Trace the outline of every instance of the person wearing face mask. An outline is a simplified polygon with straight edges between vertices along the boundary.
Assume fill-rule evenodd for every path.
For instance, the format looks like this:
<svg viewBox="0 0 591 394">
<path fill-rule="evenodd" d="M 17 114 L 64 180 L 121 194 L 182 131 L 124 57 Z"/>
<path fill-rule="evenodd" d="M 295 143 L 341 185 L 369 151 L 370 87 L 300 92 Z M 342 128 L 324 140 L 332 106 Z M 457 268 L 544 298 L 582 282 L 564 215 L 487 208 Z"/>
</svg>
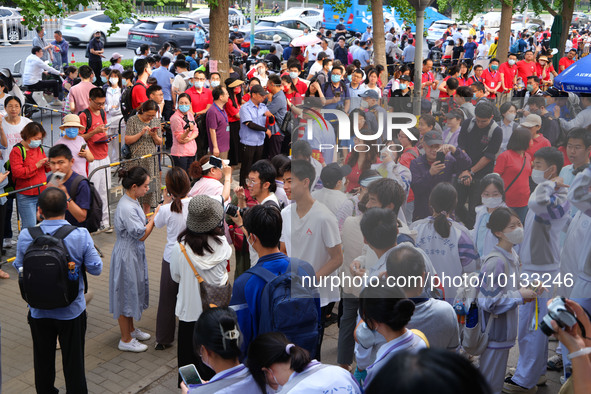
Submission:
<svg viewBox="0 0 591 394">
<path fill-rule="evenodd" d="M 239 134 L 240 126 L 240 115 L 239 113 L 242 101 L 242 87 L 244 83 L 240 79 L 228 78 L 224 82 L 228 91 L 229 99 L 224 108 L 228 116 L 228 120 L 230 128 L 230 149 L 228 154 L 228 158 L 232 166 L 237 164 L 241 161 L 240 158 L 240 138 Z"/>
<path fill-rule="evenodd" d="M 171 153 L 173 159 L 174 165 L 182 168 L 187 171 L 194 160 L 197 149 L 195 139 L 199 131 L 195 123 L 195 119 L 191 110 L 191 98 L 187 93 L 183 93 L 178 96 L 178 108 L 171 117 L 171 128 L 173 139 Z"/>
<path fill-rule="evenodd" d="M 481 189 L 481 193 L 482 205 L 476 207 L 476 219 L 474 228 L 471 233 L 477 251 L 480 256 L 486 256 L 492 252 L 498 241 L 487 226 L 491 215 L 495 210 L 502 207 L 506 207 L 505 200 L 505 185 L 503 179 L 500 175 L 493 173 L 485 176 L 482 180 L 480 185 Z"/>
<path fill-rule="evenodd" d="M 411 93 L 411 88 L 410 90 L 412 84 L 410 76 L 406 74 L 402 74 L 399 79 L 398 85 L 398 89 L 392 91 L 389 100 L 389 106 L 392 107 L 395 112 L 407 112 L 412 110 Z"/>
<path fill-rule="evenodd" d="M 537 186 L 530 197 L 528 205 L 529 209 L 525 223 L 526 232 L 519 253 L 522 266 L 522 276 L 532 278 L 536 275 L 555 278 L 560 269 L 560 233 L 570 219 L 569 213 L 570 203 L 567 198 L 567 187 L 558 175 L 563 165 L 563 154 L 554 147 L 546 147 L 537 151 L 534 156 L 532 178 Z M 505 380 L 504 388 L 511 389 L 519 387 L 529 390 L 545 381 L 546 363 L 548 356 L 548 338 L 537 325 L 532 324 L 537 316 L 545 316 L 548 310 L 545 299 L 540 298 L 538 302 L 519 307 L 519 357 L 515 374 Z M 551 297 L 552 288 L 542 288 L 539 292 L 548 291 L 544 298 Z"/>
<path fill-rule="evenodd" d="M 542 119 L 539 115 L 535 114 L 530 114 L 520 123 L 520 127 L 523 127 L 529 130 L 532 138 L 530 145 L 526 152 L 528 153 L 531 158 L 533 158 L 536 152 L 543 147 L 550 147 L 551 145 L 548 139 L 543 136 L 540 132 L 542 125 Z"/>
<path fill-rule="evenodd" d="M 44 184 L 47 180 L 46 173 L 50 171 L 48 160 L 41 145 L 43 139 L 46 135 L 46 132 L 40 123 L 32 122 L 26 125 L 22 130 L 20 134 L 22 139 L 18 144 L 14 145 L 9 157 L 10 163 L 10 169 L 15 185 L 15 190 L 21 189 L 35 185 Z M 40 187 L 19 192 L 16 196 L 20 216 L 22 224 L 22 228 L 32 227 L 36 225 L 36 218 L 37 202 L 39 194 L 45 189 L 45 185 Z"/>
<path fill-rule="evenodd" d="M 288 63 L 289 76 L 291 77 L 294 84 L 299 94 L 304 95 L 308 89 L 308 85 L 299 78 L 301 71 L 301 67 L 300 63 L 296 60 L 289 60 Z"/>
<path fill-rule="evenodd" d="M 501 86 L 499 97 L 498 104 L 502 105 L 503 104 L 511 99 L 512 92 L 515 86 L 517 78 L 517 72 L 518 70 L 516 64 L 517 58 L 516 54 L 510 53 L 508 57 L 508 61 L 500 65 L 499 69 Z"/>
<path fill-rule="evenodd" d="M 509 208 L 501 207 L 492 212 L 487 227 L 498 241 L 492 252 L 484 258 L 481 273 L 485 277 L 479 291 L 477 302 L 471 306 L 467 317 L 466 327 L 474 327 L 473 316 L 478 316 L 478 321 L 492 326 L 489 331 L 487 347 L 480 357 L 480 365 L 479 369 L 485 377 L 491 388 L 493 393 L 500 393 L 503 388 L 509 352 L 517 338 L 518 316 L 518 306 L 536 299 L 537 295 L 532 289 L 524 287 L 518 289 L 512 282 L 502 280 L 502 275 L 520 275 L 520 261 L 514 246 L 522 243 L 524 238 L 523 226 L 517 214 Z"/>
<path fill-rule="evenodd" d="M 72 113 L 78 114 L 89 106 L 89 91 L 96 87 L 93 83 L 95 77 L 91 68 L 86 65 L 84 65 L 79 68 L 78 72 L 81 82 L 71 87 L 69 95 L 69 108 Z"/>
<path fill-rule="evenodd" d="M 501 74 L 498 72 L 499 68 L 499 59 L 493 58 L 490 62 L 488 69 L 483 72 L 482 76 L 482 80 L 484 84 L 485 88 L 488 93 L 488 97 L 492 100 L 496 100 L 496 93 L 502 88 L 501 79 L 502 81 Z"/>
<path fill-rule="evenodd" d="M 106 98 L 105 111 L 107 115 L 107 122 L 109 125 L 108 134 L 111 135 L 117 134 L 122 116 L 120 104 L 122 91 L 122 82 L 121 73 L 117 70 L 111 70 L 108 77 L 108 86 L 106 89 Z M 119 159 L 119 145 L 118 140 L 114 139 L 109 142 L 109 155 L 112 163 Z M 125 122 L 121 122 L 121 133 L 124 137 L 125 126 Z"/>
<path fill-rule="evenodd" d="M 68 147 L 73 154 L 73 159 L 72 170 L 76 173 L 84 176 L 88 176 L 87 168 L 87 164 L 95 160 L 90 149 L 82 147 L 87 143 L 79 133 L 83 131 L 84 127 L 80 122 L 78 115 L 68 114 L 63 118 L 63 123 L 59 128 L 64 133 L 62 137 L 56 141 L 55 145 L 62 144 Z"/>
<path fill-rule="evenodd" d="M 102 33 L 99 31 L 95 31 L 90 42 L 89 42 L 87 47 L 89 55 L 88 58 L 89 63 L 88 64 L 92 70 L 95 76 L 99 76 L 102 68 L 102 59 L 105 58 L 104 53 L 104 43 L 102 39 Z M 96 80 L 95 85 L 100 87 L 103 84 Z"/>
<path fill-rule="evenodd" d="M 502 153 L 506 150 L 508 142 L 514 130 L 517 126 L 515 120 L 517 113 L 517 109 L 515 105 L 510 102 L 506 102 L 500 106 L 499 112 L 500 112 L 502 120 L 500 123 L 500 126 L 503 132 L 503 138 L 500 149 Z"/>
<path fill-rule="evenodd" d="M 191 45 L 191 47 L 202 49 L 204 48 L 204 46 L 206 39 L 206 34 L 204 30 L 198 25 L 195 30 L 194 35 L 193 41 Z"/>
<path fill-rule="evenodd" d="M 324 364 L 312 359 L 306 350 L 290 342 L 284 334 L 273 332 L 260 335 L 253 341 L 248 353 L 247 364 L 257 385 L 257 389 L 263 392 L 267 392 L 269 387 L 276 392 L 281 392 L 293 394 L 302 393 L 337 392 L 342 390 L 348 393 L 355 394 L 361 393 L 361 389 L 349 372 L 337 366 Z"/>
<path fill-rule="evenodd" d="M 541 79 L 536 75 L 532 75 L 527 78 L 526 92 L 525 95 L 524 104 L 527 104 L 529 97 L 544 97 L 545 94 L 540 88 Z"/>
<path fill-rule="evenodd" d="M 323 61 L 328 58 L 328 55 L 323 51 L 319 53 L 318 54 L 316 60 L 312 65 L 309 70 L 309 72 L 306 79 L 309 81 L 312 80 L 313 77 L 317 76 L 318 73 L 322 71 L 323 67 Z"/>
<path fill-rule="evenodd" d="M 518 68 L 518 77 L 523 81 L 527 81 L 528 77 L 536 74 L 536 63 L 534 60 L 534 53 L 530 50 L 526 50 L 524 60 L 519 60 L 516 64 Z"/>
<path fill-rule="evenodd" d="M 148 100 L 147 91 L 148 86 L 147 81 L 151 74 L 152 70 L 146 59 L 138 59 L 134 66 L 137 72 L 137 79 L 132 89 L 132 108 L 137 110 L 140 106 L 142 104 Z"/>
<path fill-rule="evenodd" d="M 267 85 L 269 74 L 267 70 L 267 66 L 264 60 L 258 59 L 255 66 L 247 73 L 247 79 L 256 78 L 259 80 L 261 86 L 265 88 Z"/>
<path fill-rule="evenodd" d="M 447 123 L 447 127 L 443 131 L 442 137 L 444 144 L 449 144 L 457 147 L 457 141 L 462 122 L 464 121 L 464 117 L 463 112 L 458 109 L 454 109 L 445 115 Z"/>
<path fill-rule="evenodd" d="M 553 78 L 554 78 L 559 74 L 555 70 L 552 64 L 547 56 L 540 56 L 536 65 L 537 67 L 536 71 L 536 75 L 540 78 L 541 82 L 544 87 L 552 86 L 553 82 Z"/>
</svg>

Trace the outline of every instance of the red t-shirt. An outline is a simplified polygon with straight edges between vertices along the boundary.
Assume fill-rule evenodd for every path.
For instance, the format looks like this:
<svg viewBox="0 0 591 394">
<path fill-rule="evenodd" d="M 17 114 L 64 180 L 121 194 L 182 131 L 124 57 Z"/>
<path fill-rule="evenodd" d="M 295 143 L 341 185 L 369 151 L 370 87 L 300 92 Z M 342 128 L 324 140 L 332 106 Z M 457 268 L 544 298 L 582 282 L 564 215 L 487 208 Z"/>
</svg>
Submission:
<svg viewBox="0 0 591 394">
<path fill-rule="evenodd" d="M 228 101 L 224 107 L 225 111 L 228 116 L 228 121 L 231 122 L 236 122 L 240 120 L 237 116 L 239 114 L 240 104 L 237 99 L 238 107 L 234 106 L 234 104 L 232 100 L 228 100 Z"/>
<path fill-rule="evenodd" d="M 569 59 L 565 56 L 566 57 L 561 58 L 559 62 L 559 71 L 561 67 L 565 67 L 563 68 L 565 69 L 572 65 L 576 61 L 573 59 Z"/>
<path fill-rule="evenodd" d="M 420 153 L 417 146 L 405 149 L 400 157 L 400 158 L 398 163 L 408 168 L 410 168 L 411 161 L 419 157 Z M 413 189 L 409 189 L 409 193 L 408 195 L 407 202 L 414 202 L 414 194 L 412 190 Z"/>
<path fill-rule="evenodd" d="M 143 86 L 134 86 L 133 90 L 132 91 L 132 107 L 133 109 L 137 109 L 140 105 L 148 100 L 147 93 L 146 94 L 147 89 L 147 85 L 143 83 L 144 82 L 138 80 L 136 84 L 140 84 Z"/>
<path fill-rule="evenodd" d="M 213 97 L 210 89 L 206 88 L 202 88 L 201 93 L 197 92 L 196 88 L 193 86 L 185 91 L 191 98 L 192 109 L 195 114 L 204 110 L 205 110 L 208 104 L 213 104 Z"/>
<path fill-rule="evenodd" d="M 528 63 L 524 60 L 520 60 L 522 61 L 518 61 L 516 65 L 518 69 L 518 75 L 522 80 L 525 84 L 527 81 L 527 77 L 536 74 L 536 62 L 533 61 Z"/>
<path fill-rule="evenodd" d="M 501 75 L 499 71 L 493 72 L 492 73 L 490 69 L 487 69 L 483 72 L 482 77 L 484 85 L 493 90 L 500 86 L 501 80 Z M 496 98 L 496 93 L 492 93 L 487 97 L 492 98 Z"/>
<path fill-rule="evenodd" d="M 548 139 L 545 138 L 542 134 L 538 134 L 535 138 L 530 141 L 530 145 L 526 152 L 527 153 L 531 156 L 532 160 L 533 160 L 534 155 L 537 151 L 543 147 L 550 147 L 551 145 Z"/>
<path fill-rule="evenodd" d="M 295 84 L 297 92 L 301 95 L 305 95 L 306 92 L 308 88 L 308 85 L 299 78 L 298 77 L 298 81 Z"/>
<path fill-rule="evenodd" d="M 538 63 L 536 63 L 536 75 L 543 81 L 551 81 L 551 76 L 553 71 L 554 72 L 555 71 L 553 66 L 551 63 L 548 67 L 546 71 L 546 75 L 542 77 L 543 70 L 542 66 Z"/>
<path fill-rule="evenodd" d="M 499 69 L 499 73 L 503 74 L 504 82 L 506 88 L 505 92 L 511 90 L 514 86 L 514 82 L 515 74 L 516 76 L 518 70 L 516 65 L 511 66 L 506 62 L 502 64 L 501 65 Z"/>
<path fill-rule="evenodd" d="M 422 73 L 422 83 L 435 81 L 435 79 L 432 73 L 430 71 L 426 73 Z M 431 90 L 432 88 L 433 87 L 429 86 L 427 92 L 427 93 L 425 96 L 425 98 L 429 99 L 431 94 Z"/>
<path fill-rule="evenodd" d="M 439 91 L 439 98 L 448 98 L 449 96 L 449 94 L 448 93 L 443 91 Z M 443 81 L 447 81 L 450 77 L 451 76 L 446 76 L 443 80 Z"/>
<path fill-rule="evenodd" d="M 502 178 L 506 188 L 517 176 L 523 166 L 523 170 L 518 178 L 507 192 L 505 198 L 507 206 L 516 208 L 527 206 L 530 194 L 529 182 L 529 178 L 531 174 L 531 157 L 526 151 L 525 156 L 525 167 L 524 164 L 524 158 L 516 152 L 512 150 L 506 150 L 497 157 L 496 163 L 494 168 L 494 172 L 499 174 Z"/>
<path fill-rule="evenodd" d="M 102 132 L 94 135 L 87 141 L 88 147 L 93 155 L 95 160 L 101 160 L 107 157 L 108 153 L 108 143 L 97 143 L 97 141 L 103 140 L 107 137 L 106 133 Z M 91 132 L 98 126 L 105 124 L 100 114 L 95 114 L 91 112 L 91 126 L 87 132 Z M 87 119 L 85 114 L 82 112 L 79 116 L 80 120 L 80 124 L 84 126 L 82 134 L 85 134 L 86 132 Z"/>
</svg>

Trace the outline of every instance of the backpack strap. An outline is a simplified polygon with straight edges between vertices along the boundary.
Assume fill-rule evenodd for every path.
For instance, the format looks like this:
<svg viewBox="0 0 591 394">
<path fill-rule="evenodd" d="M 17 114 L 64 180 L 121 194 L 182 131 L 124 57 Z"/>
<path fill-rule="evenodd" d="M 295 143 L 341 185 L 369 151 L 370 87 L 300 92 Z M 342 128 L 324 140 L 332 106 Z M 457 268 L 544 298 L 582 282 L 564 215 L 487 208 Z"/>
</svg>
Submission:
<svg viewBox="0 0 591 394">
<path fill-rule="evenodd" d="M 72 232 L 79 227 L 74 226 L 67 224 L 69 225 L 64 225 L 59 228 L 52 236 L 58 239 L 63 240 Z"/>
<path fill-rule="evenodd" d="M 28 228 L 29 233 L 31 236 L 33 241 L 34 241 L 41 236 L 45 235 L 45 234 L 39 226 L 36 226 Z"/>
<path fill-rule="evenodd" d="M 106 114 L 104 110 L 102 109 L 100 109 L 100 114 L 102 121 L 103 119 L 104 124 L 107 124 Z"/>
<path fill-rule="evenodd" d="M 257 265 L 254 266 L 247 271 L 263 280 L 267 283 L 268 283 L 274 280 L 278 275 L 273 274 L 272 272 L 261 266 Z M 288 269 L 289 271 L 289 266 Z"/>
<path fill-rule="evenodd" d="M 72 200 L 75 200 L 79 186 L 82 181 L 86 179 L 85 177 L 79 174 L 75 174 L 78 175 L 73 179 L 69 189 L 68 192 Z"/>
<path fill-rule="evenodd" d="M 92 125 L 92 116 L 89 109 L 87 108 L 82 111 L 78 114 L 84 114 L 86 118 L 86 128 L 85 133 L 88 133 L 89 130 Z"/>
<path fill-rule="evenodd" d="M 430 344 L 427 338 L 423 332 L 417 329 L 412 328 L 411 331 L 425 342 L 427 346 L 427 348 L 430 348 Z"/>
</svg>

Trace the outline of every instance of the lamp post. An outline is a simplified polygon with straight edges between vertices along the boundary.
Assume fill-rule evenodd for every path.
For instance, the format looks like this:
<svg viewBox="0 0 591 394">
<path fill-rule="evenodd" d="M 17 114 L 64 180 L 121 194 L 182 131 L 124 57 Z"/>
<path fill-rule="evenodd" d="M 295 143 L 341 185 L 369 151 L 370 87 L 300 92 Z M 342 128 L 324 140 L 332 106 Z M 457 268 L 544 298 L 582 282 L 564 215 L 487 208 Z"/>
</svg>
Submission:
<svg viewBox="0 0 591 394">
<path fill-rule="evenodd" d="M 251 0 L 251 13 L 250 34 L 250 54 L 252 53 L 252 49 L 254 46 L 255 23 L 255 0 Z"/>
<path fill-rule="evenodd" d="M 415 65 L 414 72 L 414 77 L 415 87 L 413 91 L 413 114 L 420 115 L 421 101 L 422 87 L 421 89 L 423 52 L 424 30 L 424 14 L 426 7 L 430 5 L 433 0 L 408 0 L 409 4 L 415 8 L 416 12 L 415 50 L 415 57 L 414 61 Z"/>
</svg>

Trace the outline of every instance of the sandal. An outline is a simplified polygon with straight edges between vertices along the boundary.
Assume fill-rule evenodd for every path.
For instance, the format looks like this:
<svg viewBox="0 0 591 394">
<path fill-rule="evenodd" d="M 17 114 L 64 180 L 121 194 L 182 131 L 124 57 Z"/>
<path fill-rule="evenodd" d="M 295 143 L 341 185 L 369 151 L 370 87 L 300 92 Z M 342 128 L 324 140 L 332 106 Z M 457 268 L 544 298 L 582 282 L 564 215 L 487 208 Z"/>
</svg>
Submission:
<svg viewBox="0 0 591 394">
<path fill-rule="evenodd" d="M 547 362 L 547 369 L 553 371 L 562 371 L 563 369 L 563 363 L 562 356 L 560 355 L 555 355 L 551 357 L 550 357 Z"/>
<path fill-rule="evenodd" d="M 10 275 L 6 272 L 0 269 L 0 279 L 9 279 L 10 277 Z"/>
</svg>

